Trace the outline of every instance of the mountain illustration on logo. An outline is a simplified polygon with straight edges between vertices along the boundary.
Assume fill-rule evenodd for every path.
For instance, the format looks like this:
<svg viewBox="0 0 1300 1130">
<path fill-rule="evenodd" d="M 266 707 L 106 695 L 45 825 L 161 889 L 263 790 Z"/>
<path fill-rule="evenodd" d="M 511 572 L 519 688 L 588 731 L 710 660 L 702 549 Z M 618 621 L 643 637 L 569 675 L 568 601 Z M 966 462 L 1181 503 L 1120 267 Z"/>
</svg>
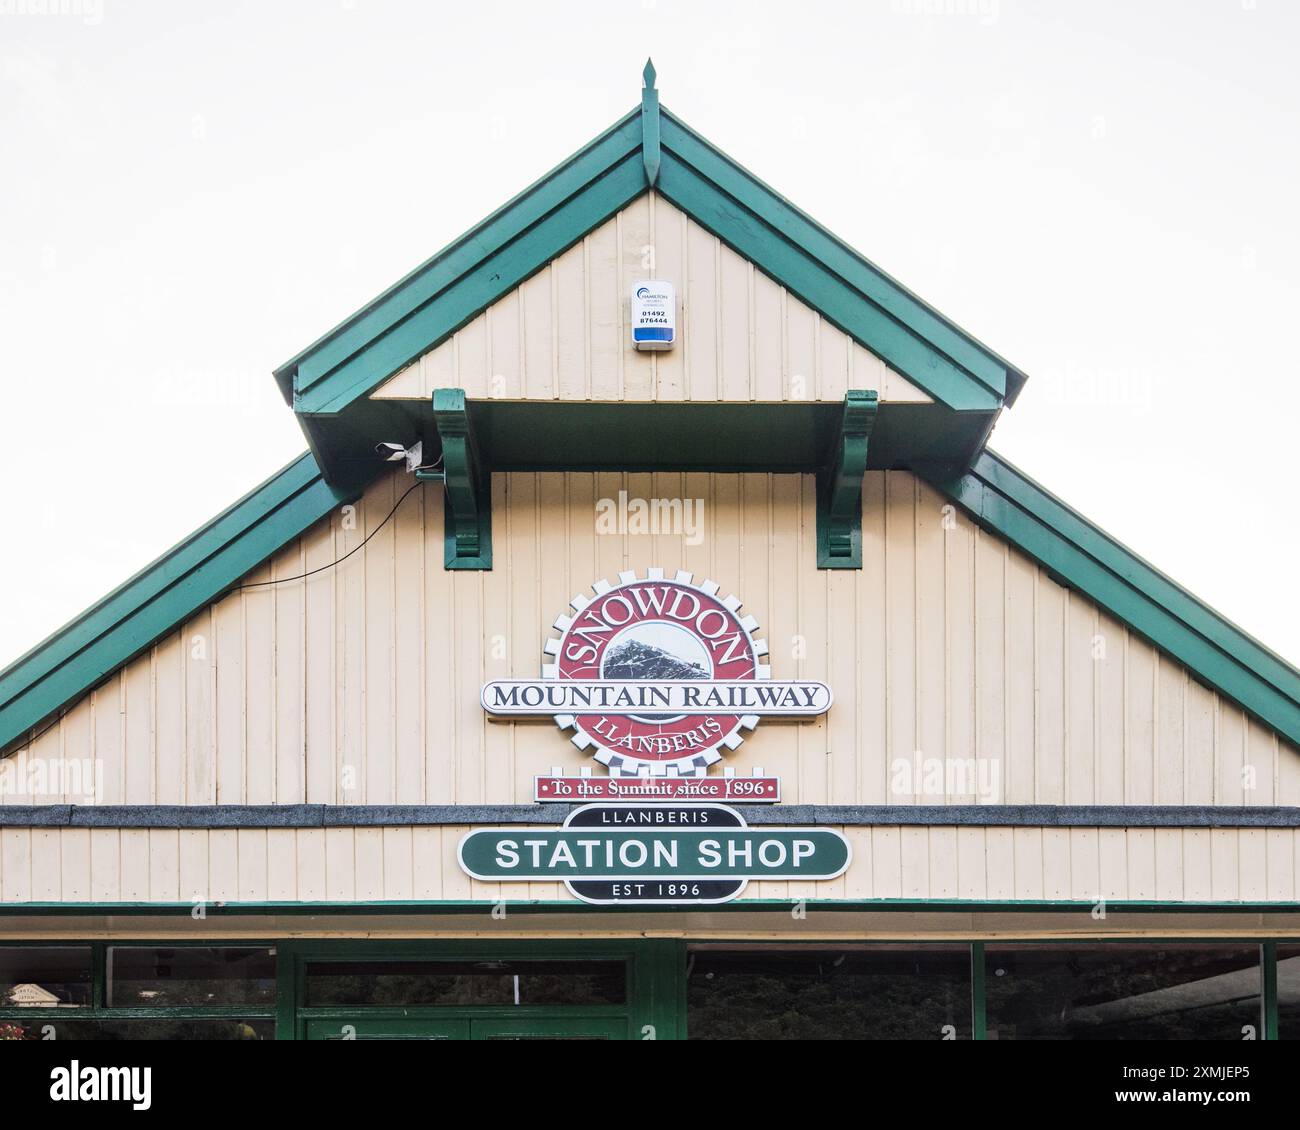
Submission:
<svg viewBox="0 0 1300 1130">
<path fill-rule="evenodd" d="M 607 653 L 603 667 L 603 677 L 610 679 L 708 679 L 710 674 L 699 665 L 687 662 L 660 648 L 637 640 L 628 640 L 613 648 Z"/>
<path fill-rule="evenodd" d="M 663 568 L 650 568 L 643 576 L 631 570 L 618 573 L 616 585 L 602 578 L 569 602 L 570 609 L 552 623 L 558 634 L 543 644 L 542 678 L 532 691 L 496 689 L 492 695 L 527 693 L 562 729 L 573 730 L 572 743 L 609 769 L 610 777 L 702 777 L 757 724 L 761 716 L 726 708 L 672 712 L 699 696 L 685 692 L 713 680 L 723 683 L 765 682 L 771 678 L 767 644 L 756 636 L 758 625 L 753 617 L 741 614 L 742 601 L 710 579 L 698 580 L 687 570 L 677 570 L 669 579 Z M 661 687 L 634 708 L 620 709 L 604 701 L 604 691 L 590 685 L 606 681 L 626 686 Z M 551 679 L 589 686 L 564 689 L 578 696 L 551 710 L 544 710 L 555 689 Z"/>
</svg>

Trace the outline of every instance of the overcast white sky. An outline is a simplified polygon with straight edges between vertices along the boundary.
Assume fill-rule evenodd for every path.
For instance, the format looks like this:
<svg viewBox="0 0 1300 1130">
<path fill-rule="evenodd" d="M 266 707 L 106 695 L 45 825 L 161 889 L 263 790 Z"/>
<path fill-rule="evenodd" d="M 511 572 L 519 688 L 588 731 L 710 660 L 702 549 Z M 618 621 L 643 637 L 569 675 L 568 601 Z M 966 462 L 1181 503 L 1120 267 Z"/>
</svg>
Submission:
<svg viewBox="0 0 1300 1130">
<path fill-rule="evenodd" d="M 203 4 L 170 0 L 0 0 L 0 476 L 6 489 L 0 559 L 0 665 L 21 653 L 305 448 L 269 372 L 634 106 L 645 56 L 654 55 L 664 105 L 1031 376 L 1026 390 L 995 431 L 994 448 L 1291 661 L 1300 661 L 1295 475 L 1300 417 L 1296 331 L 1300 289 L 1299 4 L 1285 0 L 858 0 L 852 3 L 706 3 L 672 0 L 438 5 L 394 0 Z"/>
</svg>

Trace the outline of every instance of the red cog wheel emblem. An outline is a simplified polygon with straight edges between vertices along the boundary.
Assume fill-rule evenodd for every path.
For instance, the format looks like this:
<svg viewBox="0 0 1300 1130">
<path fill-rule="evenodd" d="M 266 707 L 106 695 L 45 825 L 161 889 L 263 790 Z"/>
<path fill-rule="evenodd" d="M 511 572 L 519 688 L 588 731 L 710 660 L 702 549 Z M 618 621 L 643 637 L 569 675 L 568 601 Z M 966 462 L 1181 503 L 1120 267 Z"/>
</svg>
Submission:
<svg viewBox="0 0 1300 1130">
<path fill-rule="evenodd" d="M 649 569 L 644 579 L 631 572 L 619 573 L 619 583 L 596 582 L 591 596 L 579 595 L 570 602 L 573 614 L 559 616 L 554 625 L 561 635 L 547 641 L 543 677 L 565 680 L 758 680 L 770 677 L 766 643 L 755 638 L 756 621 L 738 614 L 742 602 L 734 596 L 719 597 L 720 587 L 712 581 L 695 582 L 692 573 L 681 571 L 668 580 L 661 569 Z M 572 740 L 578 748 L 589 751 L 616 776 L 701 776 L 721 758 L 721 749 L 734 750 L 759 720 L 753 715 L 719 713 L 700 715 L 592 713 L 554 715 L 559 727 L 574 730 Z"/>
</svg>

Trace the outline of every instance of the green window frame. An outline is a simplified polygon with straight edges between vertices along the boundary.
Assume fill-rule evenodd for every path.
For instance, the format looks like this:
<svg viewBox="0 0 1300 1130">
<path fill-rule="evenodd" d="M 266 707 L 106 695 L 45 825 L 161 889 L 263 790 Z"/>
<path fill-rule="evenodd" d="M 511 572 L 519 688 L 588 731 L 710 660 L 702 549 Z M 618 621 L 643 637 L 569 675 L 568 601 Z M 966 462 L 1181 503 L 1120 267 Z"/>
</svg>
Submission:
<svg viewBox="0 0 1300 1130">
<path fill-rule="evenodd" d="M 1064 938 L 1018 940 L 1013 938 L 999 939 L 979 943 L 979 999 L 976 1003 L 981 1041 L 987 1039 L 988 1003 L 988 951 L 1022 947 L 1046 951 L 1055 948 L 1075 947 L 1122 948 L 1167 946 L 1175 949 L 1187 947 L 1209 947 L 1215 949 L 1254 948 L 1257 952 L 1259 1014 L 1254 1039 L 1263 1040 L 1277 1039 L 1276 980 L 1276 945 L 1254 937 L 1220 937 L 1206 938 L 1149 936 L 1151 937 Z M 977 959 L 972 952 L 973 987 Z"/>
<path fill-rule="evenodd" d="M 685 999 L 685 943 L 674 939 L 521 939 L 499 942 L 453 939 L 360 942 L 347 939 L 282 941 L 277 947 L 278 1005 L 277 1039 L 305 1039 L 310 1021 L 398 1016 L 450 1020 L 462 1017 L 547 1021 L 581 1016 L 624 1024 L 628 1039 L 676 1039 L 684 1037 Z M 519 962 L 546 960 L 614 961 L 627 963 L 626 996 L 623 1004 L 586 1005 L 448 1006 L 333 1005 L 312 1006 L 307 1003 L 306 978 L 308 965 L 333 961 L 451 961 L 468 959 Z"/>
<path fill-rule="evenodd" d="M 89 1005 L 57 1008 L 0 1006 L 0 1023 L 127 1021 L 138 1020 L 259 1020 L 277 1023 L 277 1002 L 242 1005 L 109 1006 L 107 969 L 109 948 L 220 949 L 270 949 L 279 969 L 278 943 L 266 940 L 223 940 L 217 939 L 183 940 L 166 938 L 157 940 L 119 939 L 86 942 L 73 940 L 31 941 L 6 938 L 0 941 L 0 948 L 32 949 L 89 948 L 91 959 L 91 997 Z"/>
<path fill-rule="evenodd" d="M 988 1040 L 987 1018 L 986 949 L 990 946 L 1032 946 L 1044 948 L 1069 945 L 1128 946 L 1140 944 L 1179 946 L 1188 945 L 1209 945 L 1226 947 L 1257 946 L 1260 952 L 1261 1008 L 1259 1040 L 1278 1040 L 1277 955 L 1278 941 L 1242 936 L 1216 937 L 1172 937 L 1164 936 L 1073 938 L 1023 938 L 1012 935 L 995 941 L 975 940 L 965 943 L 955 940 L 945 940 L 949 944 L 964 944 L 969 946 L 971 967 L 971 1032 L 973 1041 Z M 784 947 L 805 947 L 811 950 L 833 949 L 837 943 L 872 944 L 874 940 L 838 939 L 834 941 L 777 941 L 772 944 Z M 682 976 L 681 1030 L 683 1039 L 688 1036 L 685 997 L 685 977 Z M 736 939 L 694 938 L 688 945 L 703 944 L 722 947 Z M 879 944 L 897 945 L 895 940 L 883 941 Z M 923 944 L 929 939 L 917 938 L 916 943 Z"/>
<path fill-rule="evenodd" d="M 737 940 L 704 936 L 692 939 L 525 939 L 494 941 L 447 939 L 399 940 L 347 939 L 118 939 L 87 942 L 67 939 L 32 941 L 16 938 L 0 939 L 0 946 L 29 949 L 91 947 L 91 1002 L 84 1006 L 53 1008 L 0 1006 L 0 1022 L 248 1019 L 274 1022 L 275 1040 L 305 1039 L 308 1020 L 362 1014 L 376 1016 L 395 1010 L 387 1006 L 307 1007 L 305 993 L 306 965 L 316 961 L 498 959 L 508 961 L 579 959 L 627 961 L 627 1002 L 622 1005 L 562 1006 L 498 1006 L 469 1010 L 436 1005 L 399 1009 L 405 1016 L 419 1012 L 446 1017 L 459 1013 L 514 1018 L 552 1019 L 575 1014 L 625 1022 L 629 1039 L 685 1039 L 688 1035 L 686 968 L 688 945 L 699 943 L 722 947 Z M 270 948 L 275 956 L 275 1002 L 255 1005 L 108 1006 L 107 950 L 114 946 L 185 948 Z M 994 941 L 945 939 L 945 943 L 968 945 L 971 963 L 971 1039 L 987 1040 L 986 948 L 990 946 L 1031 945 L 1045 949 L 1059 945 L 1191 944 L 1259 947 L 1261 982 L 1261 1040 L 1278 1040 L 1278 947 L 1300 942 L 1235 935 L 1223 937 L 1027 938 L 1011 935 Z M 823 939 L 780 941 L 772 944 L 826 949 L 837 943 Z M 840 939 L 858 945 L 871 945 L 874 939 Z"/>
</svg>

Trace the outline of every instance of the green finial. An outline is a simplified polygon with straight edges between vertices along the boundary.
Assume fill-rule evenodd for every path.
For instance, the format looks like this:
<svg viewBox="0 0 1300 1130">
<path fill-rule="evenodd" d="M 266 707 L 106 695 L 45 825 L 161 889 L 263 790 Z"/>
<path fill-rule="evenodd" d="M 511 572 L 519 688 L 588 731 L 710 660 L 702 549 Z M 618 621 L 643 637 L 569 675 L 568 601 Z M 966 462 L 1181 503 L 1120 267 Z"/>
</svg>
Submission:
<svg viewBox="0 0 1300 1130">
<path fill-rule="evenodd" d="M 659 102 L 658 92 L 655 88 L 656 72 L 652 61 L 648 58 L 643 72 L 644 86 L 642 93 L 642 152 L 647 184 L 653 188 L 659 175 L 661 164 Z"/>
</svg>

